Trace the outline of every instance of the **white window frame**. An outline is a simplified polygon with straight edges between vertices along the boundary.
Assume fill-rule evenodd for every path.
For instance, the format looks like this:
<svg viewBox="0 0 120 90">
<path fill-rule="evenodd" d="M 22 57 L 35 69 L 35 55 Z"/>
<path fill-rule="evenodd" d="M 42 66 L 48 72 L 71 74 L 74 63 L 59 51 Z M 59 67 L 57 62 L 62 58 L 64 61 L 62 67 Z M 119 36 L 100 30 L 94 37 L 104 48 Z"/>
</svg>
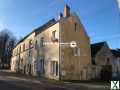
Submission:
<svg viewBox="0 0 120 90">
<path fill-rule="evenodd" d="M 58 61 L 51 61 L 51 74 L 55 76 L 58 76 L 59 69 L 57 68 L 59 68 L 58 65 Z"/>
<path fill-rule="evenodd" d="M 52 31 L 52 36 L 55 40 L 56 36 L 56 30 Z"/>
</svg>

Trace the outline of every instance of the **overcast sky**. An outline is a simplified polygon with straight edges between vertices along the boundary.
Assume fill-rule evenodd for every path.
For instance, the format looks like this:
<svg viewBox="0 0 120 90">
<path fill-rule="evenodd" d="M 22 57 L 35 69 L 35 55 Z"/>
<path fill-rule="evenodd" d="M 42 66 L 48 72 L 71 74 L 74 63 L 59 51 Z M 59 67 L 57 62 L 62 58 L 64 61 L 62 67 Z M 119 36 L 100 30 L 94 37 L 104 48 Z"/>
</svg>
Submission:
<svg viewBox="0 0 120 90">
<path fill-rule="evenodd" d="M 113 48 L 120 48 L 120 16 L 119 16 L 117 0 L 0 0 L 0 29 L 2 29 L 6 28 L 10 29 L 17 38 L 22 37 L 23 37 L 34 29 L 40 26 L 49 20 L 53 18 L 57 18 L 59 14 L 59 12 L 63 12 L 63 8 L 66 3 L 69 5 L 70 5 L 72 12 L 76 12 L 79 15 L 80 19 L 84 26 L 87 32 L 91 39 L 91 43 L 93 43 L 101 41 L 107 41 L 110 47 Z"/>
</svg>

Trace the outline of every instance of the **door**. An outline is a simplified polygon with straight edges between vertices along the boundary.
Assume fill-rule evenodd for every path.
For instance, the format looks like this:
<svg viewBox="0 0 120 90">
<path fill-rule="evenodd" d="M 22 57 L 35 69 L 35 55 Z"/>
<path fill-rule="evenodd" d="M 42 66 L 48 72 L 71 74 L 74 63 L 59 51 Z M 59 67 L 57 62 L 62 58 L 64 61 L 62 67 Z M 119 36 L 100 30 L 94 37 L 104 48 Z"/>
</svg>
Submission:
<svg viewBox="0 0 120 90">
<path fill-rule="evenodd" d="M 44 72 L 44 61 L 45 60 L 41 59 L 39 61 L 38 59 L 37 66 L 37 73 L 39 74 L 43 74 Z"/>
</svg>

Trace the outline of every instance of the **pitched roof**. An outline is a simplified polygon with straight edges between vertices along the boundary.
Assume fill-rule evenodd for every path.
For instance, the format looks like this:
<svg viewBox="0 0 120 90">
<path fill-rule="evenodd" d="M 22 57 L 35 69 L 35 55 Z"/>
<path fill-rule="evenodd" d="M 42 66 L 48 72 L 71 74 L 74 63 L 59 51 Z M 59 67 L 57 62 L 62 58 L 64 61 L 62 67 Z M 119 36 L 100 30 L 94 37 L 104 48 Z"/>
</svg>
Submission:
<svg viewBox="0 0 120 90">
<path fill-rule="evenodd" d="M 54 18 L 48 21 L 48 22 L 41 26 L 35 29 L 35 31 L 36 35 L 40 33 L 50 27 L 57 23 L 58 21 L 57 22 Z"/>
<path fill-rule="evenodd" d="M 34 30 L 27 35 L 19 41 L 18 42 L 15 46 L 15 47 L 20 43 L 25 40 L 28 36 L 35 32 L 37 35 L 38 31 L 39 33 L 43 31 L 56 23 L 57 22 L 54 18 L 50 20 L 46 23 Z"/>
<path fill-rule="evenodd" d="M 106 42 L 98 42 L 100 43 L 91 44 L 91 55 L 93 59 L 95 56 L 102 47 L 103 46 L 104 46 Z"/>
<path fill-rule="evenodd" d="M 118 50 L 112 49 L 111 51 L 114 56 L 116 57 L 120 57 L 120 51 Z"/>
</svg>

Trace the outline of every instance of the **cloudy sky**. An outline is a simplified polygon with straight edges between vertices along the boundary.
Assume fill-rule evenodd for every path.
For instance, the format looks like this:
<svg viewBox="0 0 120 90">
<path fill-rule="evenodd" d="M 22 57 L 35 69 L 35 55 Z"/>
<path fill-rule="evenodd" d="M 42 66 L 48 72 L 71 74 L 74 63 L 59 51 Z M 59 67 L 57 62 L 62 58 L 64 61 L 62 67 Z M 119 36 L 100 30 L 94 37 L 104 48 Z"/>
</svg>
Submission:
<svg viewBox="0 0 120 90">
<path fill-rule="evenodd" d="M 65 4 L 66 4 L 70 5 L 72 12 L 76 12 L 79 15 L 80 19 L 84 26 L 87 32 L 91 39 L 91 43 L 95 43 L 101 41 L 107 41 L 107 42 L 111 48 L 120 48 L 120 16 L 118 8 L 117 0 L 0 0 L 0 30 L 4 29 L 5 28 L 10 29 L 17 38 L 23 37 L 34 29 L 43 24 L 49 20 L 53 18 L 57 18 L 59 14 L 59 12 L 63 12 L 63 8 Z"/>
</svg>

